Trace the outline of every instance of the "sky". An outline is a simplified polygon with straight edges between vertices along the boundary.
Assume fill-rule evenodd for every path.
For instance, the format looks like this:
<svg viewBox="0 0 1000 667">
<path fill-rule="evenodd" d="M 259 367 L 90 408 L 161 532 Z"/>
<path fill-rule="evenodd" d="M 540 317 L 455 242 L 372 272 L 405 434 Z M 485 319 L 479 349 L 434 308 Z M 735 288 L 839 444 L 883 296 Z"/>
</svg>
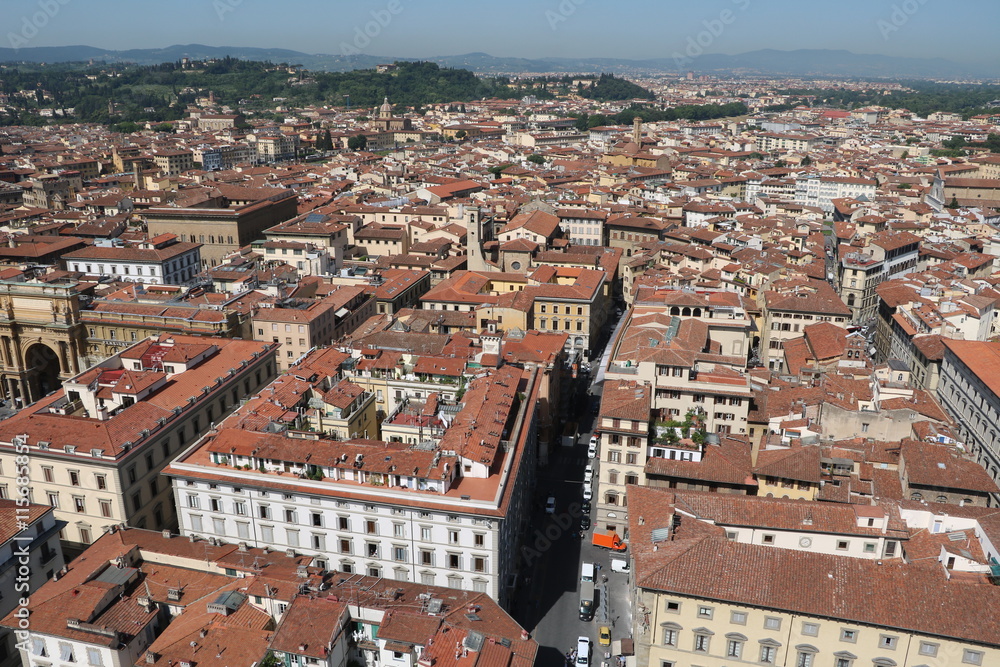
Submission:
<svg viewBox="0 0 1000 667">
<path fill-rule="evenodd" d="M 805 48 L 846 49 L 852 52 L 917 57 L 943 57 L 959 63 L 1000 64 L 1000 40 L 995 39 L 995 27 L 1000 19 L 1000 3 L 996 0 L 696 0 L 322 0 L 1 0 L 0 5 L 0 47 L 87 45 L 107 49 L 151 48 L 194 43 L 216 46 L 247 46 L 290 49 L 307 53 L 343 54 L 353 49 L 371 56 L 422 58 L 479 52 L 512 57 L 609 57 L 635 59 L 671 56 L 690 48 L 702 48 L 704 53 L 736 54 L 763 48 L 790 50 Z"/>
</svg>

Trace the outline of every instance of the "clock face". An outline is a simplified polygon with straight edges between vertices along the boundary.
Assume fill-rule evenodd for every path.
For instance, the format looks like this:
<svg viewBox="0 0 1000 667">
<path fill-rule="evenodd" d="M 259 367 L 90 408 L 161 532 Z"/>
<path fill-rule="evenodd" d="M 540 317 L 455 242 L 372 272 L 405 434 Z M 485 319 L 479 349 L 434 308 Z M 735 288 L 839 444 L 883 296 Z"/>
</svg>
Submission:
<svg viewBox="0 0 1000 667">
<path fill-rule="evenodd" d="M 799 541 L 800 546 L 805 548 L 810 546 L 812 541 L 811 538 L 807 537 L 802 537 Z"/>
</svg>

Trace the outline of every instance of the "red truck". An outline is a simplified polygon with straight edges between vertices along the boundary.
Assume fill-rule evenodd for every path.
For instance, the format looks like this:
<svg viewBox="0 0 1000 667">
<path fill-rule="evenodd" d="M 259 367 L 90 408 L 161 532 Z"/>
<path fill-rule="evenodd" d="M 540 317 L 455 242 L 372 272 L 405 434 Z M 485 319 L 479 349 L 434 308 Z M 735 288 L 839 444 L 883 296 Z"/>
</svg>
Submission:
<svg viewBox="0 0 1000 667">
<path fill-rule="evenodd" d="M 607 532 L 594 529 L 592 541 L 593 545 L 615 551 L 624 552 L 628 545 L 620 538 L 616 532 Z"/>
</svg>

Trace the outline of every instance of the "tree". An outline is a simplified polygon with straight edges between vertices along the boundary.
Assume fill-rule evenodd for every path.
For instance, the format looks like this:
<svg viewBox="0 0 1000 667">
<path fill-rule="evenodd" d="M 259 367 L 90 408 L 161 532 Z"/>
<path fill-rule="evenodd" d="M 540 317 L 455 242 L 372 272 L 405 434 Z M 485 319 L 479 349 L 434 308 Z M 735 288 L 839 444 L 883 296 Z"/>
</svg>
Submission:
<svg viewBox="0 0 1000 667">
<path fill-rule="evenodd" d="M 956 196 L 953 196 L 952 200 L 951 201 L 948 206 L 948 208 L 955 209 L 956 209 L 960 208 L 960 206 Z"/>
<path fill-rule="evenodd" d="M 161 123 L 152 128 L 154 132 L 167 133 L 173 132 L 174 128 L 170 123 Z"/>
<path fill-rule="evenodd" d="M 363 134 L 358 134 L 351 137 L 348 141 L 348 149 L 358 151 L 366 149 L 367 144 L 367 137 Z"/>
<path fill-rule="evenodd" d="M 964 137 L 959 136 L 953 137 L 941 143 L 943 147 L 949 149 L 959 149 L 965 147 L 967 142 Z"/>
<path fill-rule="evenodd" d="M 748 156 L 752 160 L 761 160 L 765 157 L 762 153 L 755 151 Z"/>
<path fill-rule="evenodd" d="M 494 175 L 494 178 L 500 178 L 503 171 L 512 165 L 509 163 L 505 163 L 505 164 L 494 166 L 488 169 L 489 172 Z"/>
<path fill-rule="evenodd" d="M 456 132 L 455 137 L 460 140 L 462 140 L 467 137 L 467 132 L 464 130 L 460 130 Z"/>
<path fill-rule="evenodd" d="M 546 161 L 544 157 L 538 154 L 532 154 L 527 157 L 526 160 L 535 164 L 540 165 L 544 164 Z"/>
<path fill-rule="evenodd" d="M 906 150 L 905 149 L 901 155 L 901 159 L 906 160 L 904 159 L 908 159 L 909 155 L 909 151 Z"/>
<path fill-rule="evenodd" d="M 323 151 L 328 151 L 333 149 L 333 143 L 331 134 L 329 128 L 318 137 L 316 144 L 316 150 Z"/>
<path fill-rule="evenodd" d="M 812 164 L 812 160 L 808 155 L 801 160 L 800 165 L 804 167 L 808 167 Z"/>
</svg>

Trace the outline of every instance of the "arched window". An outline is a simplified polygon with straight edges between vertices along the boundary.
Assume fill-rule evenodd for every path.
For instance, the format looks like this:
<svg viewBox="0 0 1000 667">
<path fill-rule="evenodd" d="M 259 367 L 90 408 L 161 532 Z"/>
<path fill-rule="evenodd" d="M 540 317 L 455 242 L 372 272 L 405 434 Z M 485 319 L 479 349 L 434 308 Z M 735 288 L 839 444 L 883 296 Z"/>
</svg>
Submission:
<svg viewBox="0 0 1000 667">
<path fill-rule="evenodd" d="M 910 499 L 914 501 L 920 501 L 924 498 L 922 498 L 922 494 L 918 492 L 914 492 L 912 493 L 911 494 Z"/>
</svg>

